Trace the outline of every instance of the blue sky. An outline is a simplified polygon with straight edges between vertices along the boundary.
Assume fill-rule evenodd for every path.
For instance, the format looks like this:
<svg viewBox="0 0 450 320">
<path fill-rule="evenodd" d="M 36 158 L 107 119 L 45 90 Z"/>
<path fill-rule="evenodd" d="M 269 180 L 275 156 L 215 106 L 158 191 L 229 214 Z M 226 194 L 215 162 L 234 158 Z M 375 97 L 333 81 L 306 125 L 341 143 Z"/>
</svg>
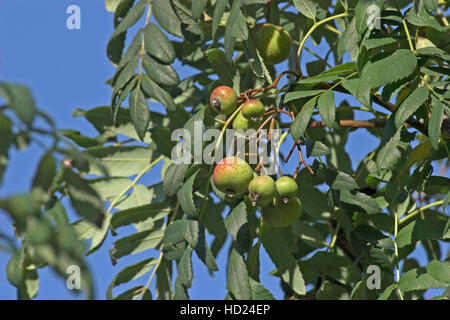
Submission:
<svg viewBox="0 0 450 320">
<path fill-rule="evenodd" d="M 38 106 L 53 118 L 59 129 L 76 129 L 88 135 L 94 135 L 95 131 L 88 123 L 80 118 L 72 118 L 72 113 L 75 108 L 89 109 L 101 105 L 109 105 L 111 90 L 104 82 L 113 75 L 115 69 L 106 58 L 106 44 L 113 31 L 113 15 L 105 10 L 103 0 L 60 0 L 56 1 L 30 0 L 1 0 L 0 5 L 0 80 L 21 83 L 31 88 Z M 28 150 L 20 152 L 12 152 L 11 157 L 14 161 L 7 170 L 0 191 L 1 198 L 28 190 L 42 149 L 33 144 Z M 223 299 L 226 293 L 226 247 L 219 255 L 217 262 L 220 270 L 211 278 L 206 268 L 194 255 L 194 283 L 189 292 L 192 299 Z M 119 262 L 116 266 L 111 266 L 108 251 L 115 239 L 109 235 L 101 250 L 86 259 L 92 271 L 97 291 L 96 298 L 103 299 L 107 287 L 117 272 L 124 267 L 148 256 L 149 252 L 142 253 Z M 82 299 L 67 289 L 64 281 L 54 275 L 50 269 L 46 268 L 39 272 L 41 285 L 37 299 Z M 377 141 L 364 129 L 350 134 L 347 150 L 351 156 L 354 169 L 363 157 L 377 145 Z M 261 282 L 278 298 L 283 298 L 278 279 L 267 276 L 274 266 L 263 251 L 262 257 Z M 16 299 L 15 289 L 7 282 L 5 270 L 9 257 L 0 251 L 0 299 Z M 66 25 L 66 7 L 75 3 L 81 7 L 81 30 L 67 30 Z M 12 235 L 11 224 L 4 214 L 0 214 L 0 232 Z M 160 179 L 158 168 L 142 181 L 149 184 Z M 307 45 L 323 56 L 327 45 L 321 44 L 316 47 L 308 40 Z M 190 71 L 176 63 L 181 79 L 189 75 Z M 305 51 L 302 67 L 305 71 L 305 63 L 314 58 Z M 419 250 L 417 254 L 420 263 L 424 260 L 424 252 Z M 347 96 L 348 101 L 353 105 L 359 104 Z M 146 283 L 147 276 L 139 279 L 139 283 Z M 364 119 L 365 114 L 358 114 L 359 119 Z M 289 164 L 286 169 L 293 169 L 294 164 Z M 337 103 L 341 101 L 343 97 L 337 97 Z M 153 256 L 157 257 L 157 252 L 150 252 Z M 135 34 L 136 27 L 129 32 Z M 150 105 L 160 110 L 160 106 Z M 122 292 L 123 287 L 114 293 Z M 286 67 L 281 64 L 280 70 Z"/>
</svg>

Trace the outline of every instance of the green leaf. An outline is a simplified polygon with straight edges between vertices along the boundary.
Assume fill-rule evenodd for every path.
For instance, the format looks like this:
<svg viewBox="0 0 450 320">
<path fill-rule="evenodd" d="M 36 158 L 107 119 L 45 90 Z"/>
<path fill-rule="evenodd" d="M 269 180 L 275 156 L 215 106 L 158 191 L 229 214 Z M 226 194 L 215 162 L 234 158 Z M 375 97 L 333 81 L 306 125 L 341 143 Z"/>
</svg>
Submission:
<svg viewBox="0 0 450 320">
<path fill-rule="evenodd" d="M 298 265 L 291 252 L 283 234 L 283 229 L 273 228 L 264 223 L 261 232 L 261 240 L 263 245 L 269 256 L 277 268 L 282 278 L 295 293 L 302 295 L 306 293 L 306 289 L 302 274 Z"/>
<path fill-rule="evenodd" d="M 89 179 L 88 181 L 89 185 L 98 193 L 102 201 L 107 201 L 112 198 L 114 198 L 118 195 L 125 189 L 131 186 L 132 182 L 130 179 L 122 177 L 109 177 L 105 178 Z"/>
<path fill-rule="evenodd" d="M 126 27 L 124 32 L 120 32 L 118 33 L 114 32 L 107 45 L 107 54 L 108 58 L 113 65 L 116 66 L 120 63 L 122 55 L 123 50 L 125 46 L 126 31 Z M 130 11 L 134 4 L 134 0 L 122 0 L 116 8 L 114 15 L 114 27 L 117 28 L 120 23 Z"/>
<path fill-rule="evenodd" d="M 255 280 L 251 278 L 249 278 L 250 289 L 251 293 L 251 299 L 254 300 L 275 300 L 275 299 L 269 290 L 268 290 L 258 282 Z"/>
<path fill-rule="evenodd" d="M 336 119 L 336 110 L 334 96 L 334 92 L 330 90 L 325 92 L 319 97 L 318 101 L 318 105 L 319 113 L 328 128 L 334 128 L 337 126 Z"/>
<path fill-rule="evenodd" d="M 356 20 L 355 18 L 348 24 L 347 24 L 344 32 L 338 42 L 337 48 L 337 52 L 338 56 L 343 57 L 344 53 L 348 51 L 352 60 L 355 61 L 359 53 L 359 42 L 361 37 L 356 30 Z"/>
<path fill-rule="evenodd" d="M 313 96 L 323 93 L 326 90 L 302 90 L 300 91 L 290 92 L 286 93 L 282 99 L 283 103 L 285 103 L 294 100 L 306 97 Z"/>
<path fill-rule="evenodd" d="M 168 86 L 174 86 L 178 85 L 180 81 L 179 76 L 175 69 L 171 65 L 167 65 L 161 64 L 146 54 L 143 59 L 143 65 L 144 69 L 149 77 L 157 83 L 161 85 Z"/>
<path fill-rule="evenodd" d="M 155 129 L 151 131 L 151 138 L 154 143 L 155 143 L 159 152 L 169 158 L 171 158 L 172 154 L 172 150 L 177 144 L 177 142 L 171 140 L 172 136 L 172 132 L 168 127 L 162 126 L 163 127 L 158 127 Z"/>
<path fill-rule="evenodd" d="M 443 261 L 445 262 L 436 261 L 438 260 L 432 260 L 426 267 L 428 274 L 430 275 L 435 279 L 440 282 L 446 283 L 450 286 L 450 266 L 449 262 Z"/>
<path fill-rule="evenodd" d="M 226 288 L 231 292 L 236 299 L 241 300 L 251 300 L 251 292 L 248 274 L 247 270 L 246 265 L 242 256 L 234 247 L 229 256 L 227 278 L 228 280 Z"/>
<path fill-rule="evenodd" d="M 125 65 L 122 69 L 118 69 L 117 72 L 117 77 L 115 74 L 114 78 L 113 87 L 114 87 L 114 91 L 118 92 L 125 87 L 127 83 L 129 83 L 131 79 L 134 75 L 138 66 L 139 62 L 139 57 L 135 56 L 128 62 Z"/>
<path fill-rule="evenodd" d="M 136 254 L 143 251 L 151 249 L 158 248 L 161 243 L 163 239 L 164 233 L 164 228 L 159 228 L 157 229 L 152 229 L 143 231 L 127 236 L 115 241 L 112 249 L 110 249 L 110 256 L 114 266 L 119 258 L 132 254 Z"/>
<path fill-rule="evenodd" d="M 114 299 L 113 294 L 113 289 L 118 286 L 122 284 L 126 283 L 139 278 L 151 270 L 157 262 L 154 258 L 149 258 L 135 264 L 128 266 L 120 271 L 114 278 L 108 287 L 106 293 L 106 298 L 110 300 Z"/>
<path fill-rule="evenodd" d="M 395 124 L 397 128 L 400 128 L 405 121 L 425 102 L 429 94 L 429 90 L 425 87 L 421 87 L 414 90 L 400 105 L 395 113 Z"/>
<path fill-rule="evenodd" d="M 319 249 L 328 246 L 325 237 L 315 228 L 306 223 L 296 220 L 292 225 L 293 234 L 306 244 L 314 248 Z"/>
<path fill-rule="evenodd" d="M 301 84 L 318 84 L 324 82 L 329 82 L 334 81 L 340 79 L 340 76 L 337 74 L 328 74 L 325 73 L 303 79 L 301 79 L 296 83 Z"/>
<path fill-rule="evenodd" d="M 320 288 L 316 294 L 317 299 L 320 300 L 349 300 L 350 298 L 349 294 L 345 288 L 339 285 L 332 283 L 328 280 L 325 280 L 320 287 Z"/>
<path fill-rule="evenodd" d="M 250 277 L 258 281 L 259 281 L 260 267 L 260 249 L 261 243 L 257 242 L 249 251 L 246 262 L 248 271 Z"/>
<path fill-rule="evenodd" d="M 115 12 L 117 7 L 123 0 L 105 0 L 105 7 L 107 11 L 111 12 Z"/>
<path fill-rule="evenodd" d="M 182 187 L 185 175 L 189 167 L 189 164 L 178 164 L 172 163 L 168 168 L 165 174 L 163 181 L 163 192 L 167 197 L 171 197 L 175 196 L 180 189 Z"/>
<path fill-rule="evenodd" d="M 399 282 L 399 288 L 405 292 L 421 290 L 425 290 L 433 288 L 435 289 L 444 288 L 448 288 L 448 283 L 443 283 L 437 280 L 428 273 L 427 274 L 423 268 L 415 268 L 410 270 L 401 276 Z"/>
<path fill-rule="evenodd" d="M 90 186 L 86 180 L 79 177 L 72 172 L 66 169 L 63 174 L 64 179 L 66 182 L 66 187 L 71 203 L 78 215 L 85 218 L 99 227 L 101 227 L 104 219 L 105 210 L 104 209 L 102 200 L 96 191 Z"/>
<path fill-rule="evenodd" d="M 301 13 L 308 18 L 315 20 L 316 14 L 316 5 L 314 1 L 306 0 L 293 0 L 293 3 L 296 9 Z"/>
<path fill-rule="evenodd" d="M 323 274 L 332 278 L 338 281 L 353 281 L 356 279 L 361 280 L 361 274 L 358 268 L 354 269 L 352 267 L 352 261 L 345 256 L 341 256 L 332 252 L 318 251 L 310 258 L 309 263 L 310 266 L 317 275 Z"/>
<path fill-rule="evenodd" d="M 153 153 L 151 149 L 138 146 L 108 146 L 106 147 L 96 147 L 87 149 L 82 153 L 86 153 L 95 158 L 98 162 L 98 164 L 94 162 L 90 162 L 89 169 L 87 173 L 95 175 L 104 176 L 104 171 L 101 167 L 105 168 L 108 173 L 117 177 L 127 177 L 138 174 L 144 170 L 149 164 L 151 162 Z"/>
<path fill-rule="evenodd" d="M 168 64 L 172 63 L 175 59 L 176 56 L 174 48 L 172 43 L 166 35 L 161 30 L 157 25 L 153 23 L 149 23 L 145 28 L 144 37 L 144 42 L 146 51 L 152 56 L 157 58 L 162 62 Z"/>
<path fill-rule="evenodd" d="M 329 210 L 327 206 L 327 200 L 325 195 L 318 189 L 313 187 L 310 183 L 304 181 L 301 183 L 299 183 L 299 189 L 298 196 L 302 204 L 303 208 L 308 215 L 317 220 L 328 219 L 329 215 Z"/>
<path fill-rule="evenodd" d="M 400 157 L 399 148 L 404 149 L 414 137 L 414 133 L 409 133 L 403 126 L 397 130 L 394 123 L 392 115 L 385 126 L 381 143 L 381 148 L 377 155 L 376 162 L 377 166 L 379 170 L 392 168 L 397 162 Z"/>
<path fill-rule="evenodd" d="M 178 220 L 170 224 L 166 229 L 164 237 L 164 244 L 176 244 L 181 241 L 185 240 L 193 247 L 197 246 L 199 239 L 199 226 L 198 221 L 193 220 L 181 219 L 183 220 Z"/>
<path fill-rule="evenodd" d="M 398 248 L 402 248 L 413 243 L 427 239 L 438 240 L 442 238 L 445 230 L 445 221 L 421 220 L 416 220 L 411 222 L 401 229 L 399 231 L 395 240 L 397 244 Z"/>
<path fill-rule="evenodd" d="M 0 187 L 2 180 L 3 174 L 5 170 L 8 163 L 8 152 L 9 148 L 13 141 L 12 126 L 10 119 L 2 114 L 0 114 L 0 135 L 2 138 L 0 141 Z"/>
<path fill-rule="evenodd" d="M 169 93 L 146 75 L 144 74 L 141 79 L 141 87 L 144 93 L 149 97 L 154 99 L 159 102 L 163 105 L 170 111 L 176 111 L 176 105 L 173 99 Z"/>
<path fill-rule="evenodd" d="M 317 100 L 316 96 L 315 98 L 310 99 L 303 107 L 302 109 L 296 117 L 295 121 L 292 123 L 290 128 L 294 141 L 297 141 L 301 139 L 301 137 L 306 129 L 312 116 Z"/>
<path fill-rule="evenodd" d="M 372 63 L 370 62 L 365 65 L 362 71 L 358 89 L 358 96 L 363 94 L 369 91 L 373 88 L 379 87 L 404 78 L 413 73 L 417 65 L 417 58 L 409 49 L 399 49 L 387 57 Z M 385 71 L 389 69 L 389 73 Z"/>
<path fill-rule="evenodd" d="M 107 133 L 108 134 L 120 134 L 133 139 L 137 140 L 139 139 L 130 118 L 130 113 L 128 108 L 117 108 L 117 117 L 115 123 L 113 123 L 113 118 L 111 115 L 111 110 L 110 106 L 101 106 L 85 111 L 81 109 L 76 109 L 74 112 L 74 117 L 79 116 L 84 116 L 89 123 L 93 125 L 96 130 L 101 134 Z M 151 116 L 150 123 L 150 127 L 161 125 L 165 119 L 163 115 L 159 113 L 150 111 Z M 150 133 L 145 137 L 145 142 L 149 143 L 151 140 L 149 139 Z M 129 93 L 134 87 L 126 87 L 130 89 Z M 137 83 L 137 78 L 133 81 Z"/>
<path fill-rule="evenodd" d="M 33 191 L 37 196 L 43 200 L 47 199 L 49 196 L 49 188 L 51 187 L 54 177 L 56 173 L 56 167 L 55 160 L 52 155 L 52 154 L 48 152 L 43 155 L 40 162 L 33 180 L 32 185 Z"/>
<path fill-rule="evenodd" d="M 165 202 L 155 202 L 152 203 L 120 211 L 116 213 L 112 216 L 111 223 L 111 228 L 114 230 L 118 228 L 132 224 L 143 224 L 148 225 L 153 222 L 162 219 L 169 214 L 172 210 L 170 206 Z"/>
<path fill-rule="evenodd" d="M 169 33 L 180 38 L 184 38 L 180 19 L 175 12 L 172 6 L 172 1 L 162 0 L 152 0 L 152 12 L 155 18 L 155 19 L 162 28 Z"/>
<path fill-rule="evenodd" d="M 199 259 L 207 266 L 210 271 L 217 271 L 219 270 L 213 255 L 206 240 L 204 228 L 200 225 L 200 231 L 198 234 L 198 240 L 197 244 L 194 249 Z"/>
<path fill-rule="evenodd" d="M 397 40 L 393 38 L 388 37 L 384 37 L 382 38 L 364 39 L 363 45 L 368 49 L 372 49 L 388 45 L 392 44 L 397 42 Z"/>
<path fill-rule="evenodd" d="M 244 250 L 244 251 L 248 251 L 251 243 L 247 218 L 247 207 L 245 201 L 241 201 L 237 206 L 232 209 L 225 219 L 224 223 L 227 230 L 235 241 L 239 244 L 240 248 Z"/>
<path fill-rule="evenodd" d="M 311 156 L 316 157 L 326 155 L 330 153 L 329 149 L 326 145 L 319 141 L 315 141 L 307 138 L 306 143 L 306 149 L 307 157 Z"/>
<path fill-rule="evenodd" d="M 34 119 L 36 112 L 35 103 L 31 92 L 28 88 L 21 85 L 13 84 L 12 83 L 0 82 L 0 95 L 6 98 L 7 106 L 12 109 L 19 119 L 28 125 L 31 125 Z"/>
<path fill-rule="evenodd" d="M 371 107 L 371 99 L 370 92 L 366 92 L 363 94 L 359 94 L 358 91 L 359 84 L 361 80 L 359 79 L 347 79 L 342 82 L 342 86 L 352 94 L 357 100 L 361 102 L 364 106 Z"/>
<path fill-rule="evenodd" d="M 216 1 L 214 9 L 212 27 L 212 39 L 214 40 L 216 34 L 223 15 L 227 6 L 227 2 L 225 1 Z"/>
<path fill-rule="evenodd" d="M 371 197 L 365 194 L 360 192 L 352 193 L 347 190 L 343 190 L 340 194 L 340 201 L 350 205 L 350 210 L 354 210 L 358 211 L 363 210 L 362 212 L 365 212 L 369 214 L 372 214 L 381 212 L 381 209 L 376 201 Z"/>
<path fill-rule="evenodd" d="M 144 13 L 145 11 L 146 5 L 147 3 L 143 1 L 140 1 L 133 7 L 131 9 L 120 22 L 116 27 L 112 37 L 116 36 L 127 31 L 132 26 L 137 23 Z"/>
<path fill-rule="evenodd" d="M 95 228 L 97 227 L 92 226 L 90 231 L 89 232 L 89 236 L 90 234 L 92 239 L 91 244 L 89 250 L 85 255 L 89 255 L 93 253 L 99 249 L 105 240 L 109 230 L 111 218 L 112 216 L 111 214 L 107 214 L 105 218 L 102 226 L 101 229 Z"/>
<path fill-rule="evenodd" d="M 139 88 L 134 89 L 129 98 L 130 110 L 130 114 L 132 122 L 140 139 L 143 140 L 148 128 L 150 121 L 150 114 L 148 106 L 144 96 Z"/>
<path fill-rule="evenodd" d="M 193 1 L 192 4 L 191 10 L 193 18 L 197 19 L 200 17 L 204 10 L 208 1 L 209 0 L 196 0 L 198 1 Z"/>
<path fill-rule="evenodd" d="M 430 141 L 434 149 L 438 149 L 439 145 L 439 139 L 440 137 L 442 120 L 444 112 L 444 105 L 438 99 L 433 96 L 432 99 L 432 109 L 428 127 L 428 133 Z"/>
<path fill-rule="evenodd" d="M 156 272 L 156 291 L 158 300 L 170 300 L 173 298 L 172 285 L 172 262 L 167 260 L 163 257 L 160 266 Z"/>
<path fill-rule="evenodd" d="M 363 34 L 364 32 L 368 27 L 368 26 L 371 22 L 374 23 L 373 18 L 374 20 L 373 14 L 374 12 L 369 9 L 372 6 L 378 6 L 381 10 L 382 2 L 374 0 L 368 0 L 366 1 L 358 1 L 355 8 L 355 16 L 356 30 L 359 34 Z M 375 19 L 377 18 L 376 16 Z"/>
<path fill-rule="evenodd" d="M 24 280 L 25 275 L 25 271 L 23 268 L 23 261 L 22 250 L 19 250 L 14 253 L 8 263 L 6 269 L 7 278 L 10 283 L 15 286 L 18 287 L 22 285 Z"/>
<path fill-rule="evenodd" d="M 246 21 L 244 16 L 240 8 L 241 6 L 241 0 L 237 0 L 233 2 L 227 22 L 225 32 L 224 44 L 225 50 L 225 55 L 228 62 L 232 65 L 232 59 L 234 48 L 234 44 L 237 38 L 244 40 L 248 39 L 248 30 Z"/>
<path fill-rule="evenodd" d="M 438 58 L 442 60 L 446 61 L 450 60 L 450 54 L 443 50 L 439 48 L 435 47 L 425 47 L 423 48 L 417 49 L 416 52 L 421 55 L 430 56 Z"/>
<path fill-rule="evenodd" d="M 177 268 L 178 274 L 178 276 L 183 285 L 184 285 L 188 288 L 192 287 L 193 276 L 192 263 L 191 259 L 192 255 L 192 250 L 190 249 L 186 249 L 182 256 L 180 260 Z"/>
<path fill-rule="evenodd" d="M 430 27 L 435 29 L 439 31 L 443 31 L 447 28 L 442 26 L 436 19 L 433 15 L 429 14 L 425 7 L 424 2 L 420 1 L 409 9 L 405 16 L 407 21 L 412 24 L 421 27 Z M 447 29 L 448 31 L 448 26 Z"/>
<path fill-rule="evenodd" d="M 378 300 L 385 300 L 389 299 L 389 298 L 393 291 L 397 286 L 397 285 L 398 284 L 394 283 L 390 285 L 389 285 L 378 298 Z"/>
<path fill-rule="evenodd" d="M 338 171 L 333 169 L 327 168 L 325 171 L 325 179 L 326 183 L 330 186 L 330 188 L 337 190 L 351 190 L 358 189 L 358 185 L 353 177 L 341 171 Z"/>
<path fill-rule="evenodd" d="M 80 131 L 68 129 L 60 129 L 59 131 L 58 129 L 58 134 L 62 135 L 67 138 L 68 138 L 78 145 L 84 148 L 99 146 L 103 144 L 102 138 L 95 139 L 84 135 L 80 133 Z"/>
<path fill-rule="evenodd" d="M 177 300 L 189 300 L 189 297 L 187 289 L 188 289 L 181 281 L 180 277 L 177 277 L 177 278 L 175 281 L 174 287 L 175 291 L 175 295 L 174 299 Z"/>
<path fill-rule="evenodd" d="M 232 86 L 233 82 L 234 74 L 234 68 L 228 64 L 225 55 L 223 51 L 217 48 L 213 48 L 206 51 L 205 53 L 211 66 L 214 70 L 220 79 L 225 85 Z"/>
<path fill-rule="evenodd" d="M 184 213 L 193 218 L 199 217 L 198 211 L 195 205 L 193 197 L 193 188 L 195 179 L 199 171 L 198 169 L 194 174 L 192 174 L 189 178 L 183 185 L 177 193 L 177 197 L 180 205 Z"/>
<path fill-rule="evenodd" d="M 141 299 L 142 296 L 142 300 L 152 300 L 152 296 L 151 291 L 146 288 L 143 286 L 137 286 L 126 291 L 114 298 L 114 300 L 134 300 Z M 142 294 L 142 293 L 145 289 L 144 294 Z"/>
</svg>

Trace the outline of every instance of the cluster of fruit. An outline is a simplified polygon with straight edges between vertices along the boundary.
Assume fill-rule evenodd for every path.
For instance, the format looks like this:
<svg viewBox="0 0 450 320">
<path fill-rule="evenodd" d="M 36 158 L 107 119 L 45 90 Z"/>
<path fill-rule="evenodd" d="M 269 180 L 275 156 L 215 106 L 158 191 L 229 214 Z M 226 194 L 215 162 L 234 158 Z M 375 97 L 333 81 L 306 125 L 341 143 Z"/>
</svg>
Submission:
<svg viewBox="0 0 450 320">
<path fill-rule="evenodd" d="M 243 197 L 246 193 L 253 205 L 260 208 L 264 221 L 274 227 L 285 227 L 300 217 L 302 210 L 301 203 L 297 196 L 298 186 L 296 181 L 288 176 L 282 176 L 275 181 L 270 175 L 257 175 L 245 160 L 233 156 L 222 159 L 216 166 L 213 173 L 213 182 L 216 188 L 230 198 Z M 291 48 L 291 36 L 281 27 L 266 23 L 255 26 L 252 31 L 255 46 L 265 62 L 269 64 L 276 64 L 287 59 Z M 266 110 L 262 102 L 245 96 L 246 100 L 242 105 L 241 109 L 234 119 L 232 125 L 235 130 L 259 129 Z M 227 115 L 233 113 L 236 109 L 240 98 L 232 88 L 222 85 L 213 90 L 210 97 L 210 107 L 219 113 Z"/>
<path fill-rule="evenodd" d="M 237 130 L 258 129 L 261 124 L 261 118 L 264 114 L 265 108 L 261 101 L 254 99 L 250 99 L 242 104 L 241 110 L 235 118 L 233 122 L 233 129 Z M 223 114 L 229 114 L 236 110 L 238 102 L 238 97 L 233 89 L 227 86 L 220 86 L 215 88 L 210 97 L 210 106 L 217 112 Z"/>
<path fill-rule="evenodd" d="M 253 205 L 259 207 L 261 210 L 264 221 L 274 227 L 285 227 L 300 217 L 302 210 L 301 203 L 297 196 L 298 186 L 296 181 L 288 176 L 283 176 L 274 181 L 272 177 L 267 175 L 258 176 L 246 161 L 237 157 L 228 157 L 221 160 L 216 166 L 213 173 L 213 182 L 216 188 L 230 198 L 240 197 L 247 194 Z"/>
</svg>

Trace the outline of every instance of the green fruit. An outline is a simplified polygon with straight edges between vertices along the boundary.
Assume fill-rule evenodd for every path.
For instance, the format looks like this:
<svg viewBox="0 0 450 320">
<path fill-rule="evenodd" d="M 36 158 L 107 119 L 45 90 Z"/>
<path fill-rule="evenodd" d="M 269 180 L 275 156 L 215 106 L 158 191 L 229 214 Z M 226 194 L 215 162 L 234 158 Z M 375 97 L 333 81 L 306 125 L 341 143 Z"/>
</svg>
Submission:
<svg viewBox="0 0 450 320">
<path fill-rule="evenodd" d="M 249 164 L 243 160 L 239 158 L 235 157 L 228 157 L 221 160 L 216 166 L 213 173 L 213 182 L 216 188 L 220 191 L 225 193 L 230 198 L 238 196 L 247 192 L 249 183 L 253 178 L 253 171 Z"/>
<path fill-rule="evenodd" d="M 376 190 L 378 186 L 379 182 L 378 179 L 375 178 L 371 176 L 367 176 L 365 180 L 365 182 L 368 186 L 369 187 L 372 189 Z"/>
<path fill-rule="evenodd" d="M 281 62 L 287 59 L 290 53 L 292 40 L 288 32 L 285 31 L 282 27 L 267 23 L 256 25 L 252 30 L 252 37 L 254 41 L 255 46 L 266 63 L 272 64 L 276 64 Z"/>
<path fill-rule="evenodd" d="M 276 188 L 274 180 L 270 176 L 264 175 L 262 176 L 258 176 L 251 181 L 248 188 L 249 193 L 249 197 L 252 202 L 253 206 L 265 207 L 272 203 L 274 198 L 276 194 Z"/>
<path fill-rule="evenodd" d="M 241 111 L 243 116 L 250 121 L 257 122 L 258 122 L 263 115 L 264 115 L 265 109 L 263 104 L 258 100 L 247 100 L 242 106 L 242 107 Z"/>
<path fill-rule="evenodd" d="M 298 189 L 298 185 L 296 181 L 292 178 L 288 176 L 283 176 L 276 180 L 276 184 L 277 196 L 280 201 L 285 203 L 289 201 L 290 199 L 296 197 L 297 195 Z"/>
<path fill-rule="evenodd" d="M 260 121 L 259 120 L 255 122 L 247 119 L 242 115 L 242 112 L 239 112 L 233 121 L 232 125 L 234 130 L 237 130 L 241 129 L 245 131 L 249 129 L 253 129 L 257 130 L 258 129 L 260 125 Z"/>
<path fill-rule="evenodd" d="M 300 200 L 296 197 L 295 197 L 286 202 L 287 203 L 276 201 L 270 205 L 262 209 L 262 216 L 265 222 L 270 225 L 274 227 L 285 227 L 291 224 L 301 216 L 302 210 L 302 206 Z"/>
<path fill-rule="evenodd" d="M 229 114 L 233 112 L 236 108 L 238 99 L 237 95 L 234 90 L 230 87 L 226 86 L 217 86 L 213 91 L 210 97 L 210 103 L 211 107 L 219 113 L 224 114 Z"/>
</svg>

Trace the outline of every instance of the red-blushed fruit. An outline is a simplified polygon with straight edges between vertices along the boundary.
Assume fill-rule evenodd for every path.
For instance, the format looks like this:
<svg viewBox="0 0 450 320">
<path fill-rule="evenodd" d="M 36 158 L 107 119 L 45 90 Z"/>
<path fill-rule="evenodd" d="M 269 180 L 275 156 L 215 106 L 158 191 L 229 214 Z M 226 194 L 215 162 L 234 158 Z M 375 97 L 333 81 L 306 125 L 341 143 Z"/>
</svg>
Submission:
<svg viewBox="0 0 450 320">
<path fill-rule="evenodd" d="M 288 226 L 300 217 L 302 212 L 302 206 L 300 201 L 296 196 L 287 202 L 274 201 L 273 203 L 266 207 L 262 208 L 262 217 L 265 222 L 273 227 L 277 227 L 279 228 Z"/>
<path fill-rule="evenodd" d="M 275 183 L 276 184 L 277 198 L 282 202 L 287 202 L 292 198 L 296 197 L 297 195 L 298 189 L 298 185 L 296 181 L 292 178 L 288 176 L 283 176 L 279 178 L 278 178 Z"/>
<path fill-rule="evenodd" d="M 230 198 L 245 194 L 248 190 L 248 186 L 253 177 L 253 171 L 250 165 L 245 161 L 237 157 L 232 156 L 223 159 L 215 166 L 213 173 L 213 183 L 218 190 L 225 193 Z"/>
<path fill-rule="evenodd" d="M 258 122 L 263 115 L 264 115 L 265 109 L 263 104 L 258 100 L 249 100 L 242 104 L 242 108 L 241 111 L 243 116 L 250 121 L 257 122 Z"/>
<path fill-rule="evenodd" d="M 287 59 L 290 53 L 292 40 L 288 32 L 285 31 L 282 27 L 267 23 L 262 24 L 257 24 L 252 30 L 252 37 L 254 40 L 254 44 L 264 61 L 269 64 L 276 64 L 281 62 Z"/>
<path fill-rule="evenodd" d="M 223 114 L 229 114 L 233 112 L 236 108 L 238 99 L 237 95 L 234 90 L 230 87 L 226 86 L 219 86 L 212 91 L 210 98 L 210 106 L 217 112 Z"/>
<path fill-rule="evenodd" d="M 249 197 L 252 202 L 253 206 L 264 207 L 268 206 L 274 200 L 276 193 L 276 189 L 274 180 L 268 175 L 264 175 L 262 176 L 258 176 L 253 179 L 250 183 L 248 188 L 249 192 Z"/>
<path fill-rule="evenodd" d="M 261 123 L 258 119 L 257 121 L 252 121 L 245 118 L 242 114 L 242 112 L 239 112 L 233 121 L 232 125 L 234 130 L 238 130 L 240 129 L 244 131 L 251 129 L 257 130 L 259 127 Z"/>
</svg>

